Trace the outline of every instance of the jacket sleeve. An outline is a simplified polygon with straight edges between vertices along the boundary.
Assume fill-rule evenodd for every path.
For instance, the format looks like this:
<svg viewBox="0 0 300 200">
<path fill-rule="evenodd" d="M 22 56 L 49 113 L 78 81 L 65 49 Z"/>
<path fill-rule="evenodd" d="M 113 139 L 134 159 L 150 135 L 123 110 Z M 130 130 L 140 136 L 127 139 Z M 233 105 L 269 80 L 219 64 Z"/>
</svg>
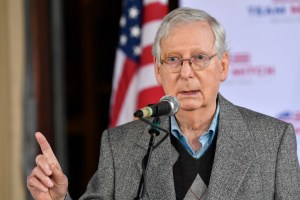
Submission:
<svg viewBox="0 0 300 200">
<path fill-rule="evenodd" d="M 90 180 L 87 187 L 86 191 L 80 199 L 83 200 L 91 199 L 108 200 L 113 199 L 114 195 L 114 165 L 111 148 L 109 138 L 109 134 L 107 130 L 103 132 L 102 136 L 100 152 L 100 157 L 98 167 L 98 169 Z"/>
<path fill-rule="evenodd" d="M 295 132 L 293 126 L 290 124 L 288 124 L 282 136 L 277 156 L 276 174 L 276 178 L 275 199 L 278 200 L 288 199 L 291 200 L 300 200 L 300 171 L 299 164 L 297 156 L 297 148 Z"/>
</svg>

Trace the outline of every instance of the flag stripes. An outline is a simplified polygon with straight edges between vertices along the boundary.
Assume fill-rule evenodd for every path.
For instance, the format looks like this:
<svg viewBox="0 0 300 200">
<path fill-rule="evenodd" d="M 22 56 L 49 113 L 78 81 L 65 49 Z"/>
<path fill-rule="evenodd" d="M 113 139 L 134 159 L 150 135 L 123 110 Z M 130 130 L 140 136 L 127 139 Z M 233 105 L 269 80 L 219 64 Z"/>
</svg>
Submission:
<svg viewBox="0 0 300 200">
<path fill-rule="evenodd" d="M 161 87 L 157 85 L 154 74 L 153 57 L 151 51 L 152 46 L 155 36 L 156 31 L 162 18 L 166 15 L 168 11 L 167 0 L 145 0 L 144 2 L 141 0 L 129 0 L 125 2 L 124 10 L 120 22 L 121 29 L 119 46 L 117 50 L 114 72 L 112 93 L 111 97 L 110 118 L 110 126 L 113 127 L 127 122 L 133 120 L 133 114 L 136 109 L 158 101 L 164 94 L 164 93 Z"/>
</svg>

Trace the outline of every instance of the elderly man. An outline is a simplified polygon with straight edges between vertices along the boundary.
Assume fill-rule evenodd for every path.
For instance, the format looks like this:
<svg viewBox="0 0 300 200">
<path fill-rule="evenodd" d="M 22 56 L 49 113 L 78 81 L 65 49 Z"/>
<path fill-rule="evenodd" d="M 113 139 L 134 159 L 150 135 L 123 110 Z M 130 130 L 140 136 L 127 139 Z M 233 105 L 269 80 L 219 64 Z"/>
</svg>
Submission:
<svg viewBox="0 0 300 200">
<path fill-rule="evenodd" d="M 158 83 L 162 85 L 166 94 L 176 97 L 180 104 L 178 112 L 173 116 L 169 117 L 165 116 L 161 117 L 161 127 L 167 129 L 171 132 L 170 136 L 154 149 L 144 182 L 144 199 L 158 200 L 191 199 L 254 199 L 300 199 L 300 174 L 298 161 L 296 153 L 296 143 L 294 130 L 292 125 L 264 115 L 232 104 L 219 94 L 220 83 L 226 80 L 229 66 L 229 55 L 226 45 L 225 33 L 221 25 L 212 17 L 204 11 L 185 8 L 179 8 L 168 14 L 162 22 L 156 35 L 153 51 L 156 78 Z M 142 160 L 146 153 L 150 136 L 148 133 L 149 125 L 137 120 L 103 132 L 99 166 L 89 183 L 86 192 L 80 199 L 134 199 L 137 195 L 142 172 Z M 68 182 L 59 165 L 47 141 L 41 133 L 37 133 L 36 138 L 42 150 L 42 154 L 37 156 L 36 161 L 37 165 L 28 177 L 27 184 L 30 191 L 35 199 L 71 199 L 67 192 Z M 163 133 L 158 136 L 158 140 L 164 137 Z"/>
</svg>

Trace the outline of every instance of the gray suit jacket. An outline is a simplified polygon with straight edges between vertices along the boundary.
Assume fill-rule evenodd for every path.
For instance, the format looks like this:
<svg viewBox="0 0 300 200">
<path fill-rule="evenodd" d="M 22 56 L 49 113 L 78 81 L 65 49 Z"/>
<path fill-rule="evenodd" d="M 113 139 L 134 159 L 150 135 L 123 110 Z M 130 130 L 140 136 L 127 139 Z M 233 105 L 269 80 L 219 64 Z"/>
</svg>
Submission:
<svg viewBox="0 0 300 200">
<path fill-rule="evenodd" d="M 234 105 L 219 95 L 220 110 L 215 158 L 208 190 L 207 199 L 223 199 L 227 200 L 236 199 L 250 200 L 287 199 L 300 200 L 300 171 L 297 157 L 295 133 L 292 125 L 264 115 Z M 115 199 L 129 200 L 134 198 L 137 194 L 142 170 L 141 161 L 146 153 L 150 137 L 148 133 L 149 125 L 138 120 L 103 132 L 100 157 L 98 169 L 88 184 L 86 192 L 80 199 L 102 199 L 106 200 Z M 169 136 L 163 143 L 153 151 L 146 180 L 146 199 L 157 200 L 176 200 L 172 168 L 177 153 L 171 144 Z M 161 127 L 169 130 L 169 117 L 162 117 Z M 162 133 L 156 138 L 157 142 L 166 134 Z"/>
</svg>

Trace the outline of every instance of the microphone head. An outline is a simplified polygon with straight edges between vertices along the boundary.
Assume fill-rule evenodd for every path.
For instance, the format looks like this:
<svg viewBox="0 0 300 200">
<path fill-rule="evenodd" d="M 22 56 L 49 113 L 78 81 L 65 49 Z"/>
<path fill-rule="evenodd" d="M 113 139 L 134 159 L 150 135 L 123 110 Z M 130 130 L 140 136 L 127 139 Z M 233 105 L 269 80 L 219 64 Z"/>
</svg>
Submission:
<svg viewBox="0 0 300 200">
<path fill-rule="evenodd" d="M 169 95 L 167 95 L 163 96 L 160 100 L 161 101 L 166 101 L 170 104 L 172 108 L 170 112 L 166 115 L 170 116 L 174 115 L 176 112 L 177 114 L 177 112 L 179 108 L 179 102 L 177 98 L 173 96 Z"/>
</svg>

